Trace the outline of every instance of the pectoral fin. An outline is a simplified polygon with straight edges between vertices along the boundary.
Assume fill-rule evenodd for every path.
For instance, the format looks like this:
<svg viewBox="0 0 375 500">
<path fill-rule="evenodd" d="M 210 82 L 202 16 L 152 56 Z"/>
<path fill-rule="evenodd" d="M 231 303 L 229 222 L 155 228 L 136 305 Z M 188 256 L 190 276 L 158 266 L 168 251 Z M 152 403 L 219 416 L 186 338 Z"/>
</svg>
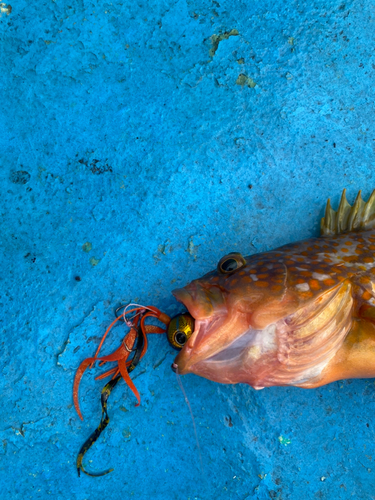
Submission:
<svg viewBox="0 0 375 500">
<path fill-rule="evenodd" d="M 367 313 L 373 315 L 373 320 L 369 319 L 357 319 L 353 321 L 352 327 L 343 344 L 336 354 L 323 371 L 320 376 L 298 386 L 305 388 L 312 388 L 319 387 L 338 380 L 361 378 L 375 378 L 375 308 L 371 308 Z"/>
</svg>

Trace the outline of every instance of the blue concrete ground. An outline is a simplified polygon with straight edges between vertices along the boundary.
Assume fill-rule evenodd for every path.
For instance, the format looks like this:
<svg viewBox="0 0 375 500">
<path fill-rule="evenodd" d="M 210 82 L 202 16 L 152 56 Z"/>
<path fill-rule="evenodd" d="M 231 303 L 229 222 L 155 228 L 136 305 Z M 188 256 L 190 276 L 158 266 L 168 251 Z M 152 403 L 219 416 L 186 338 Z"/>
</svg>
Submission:
<svg viewBox="0 0 375 500">
<path fill-rule="evenodd" d="M 103 382 L 94 382 L 94 372 L 85 375 L 80 392 L 85 422 L 79 420 L 72 406 L 72 380 L 82 358 L 92 355 L 117 305 L 133 300 L 154 305 L 172 315 L 180 310 L 170 291 L 214 268 L 222 255 L 235 249 L 249 255 L 317 234 L 325 200 L 332 195 L 335 205 L 344 186 L 352 202 L 359 188 L 367 197 L 375 185 L 374 162 L 375 2 L 322 0 L 307 2 L 219 0 L 148 0 L 103 2 L 92 0 L 13 0 L 0 6 L 0 27 L 1 325 L 0 491 L 5 499 L 118 500 L 125 498 L 180 500 L 330 499 L 375 498 L 375 388 L 373 380 L 341 381 L 317 390 L 273 388 L 257 392 L 246 386 L 223 386 L 192 375 L 182 378 L 195 416 L 203 463 L 201 470 L 191 419 L 171 366 L 175 354 L 163 336 L 151 337 L 149 351 L 133 375 L 142 397 L 142 406 L 134 409 L 134 397 L 122 382 L 109 398 L 110 425 L 84 461 L 97 472 L 113 465 L 114 472 L 102 478 L 76 477 L 76 452 L 100 419 L 99 395 Z M 119 343 L 123 330 L 112 332 L 106 353 Z"/>
</svg>

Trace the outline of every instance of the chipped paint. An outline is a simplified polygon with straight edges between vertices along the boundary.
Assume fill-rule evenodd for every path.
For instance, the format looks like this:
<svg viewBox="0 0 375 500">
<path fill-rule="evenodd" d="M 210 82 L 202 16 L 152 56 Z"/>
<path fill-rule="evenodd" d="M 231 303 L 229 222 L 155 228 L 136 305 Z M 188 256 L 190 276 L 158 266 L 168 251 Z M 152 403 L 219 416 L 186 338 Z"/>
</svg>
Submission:
<svg viewBox="0 0 375 500">
<path fill-rule="evenodd" d="M 212 47 L 211 47 L 209 51 L 209 55 L 212 57 L 214 56 L 219 46 L 220 42 L 224 40 L 228 40 L 231 36 L 239 36 L 239 33 L 236 28 L 218 35 L 215 34 L 211 36 Z"/>
<path fill-rule="evenodd" d="M 257 84 L 256 83 L 253 79 L 249 77 L 245 74 L 241 73 L 238 77 L 236 81 L 236 84 L 242 86 L 242 87 L 247 86 L 250 88 L 255 88 Z"/>
<path fill-rule="evenodd" d="M 289 446 L 287 445 L 291 444 L 291 440 L 288 438 L 281 436 L 280 435 L 278 439 L 280 443 L 280 444 L 284 446 Z"/>
<path fill-rule="evenodd" d="M 188 241 L 187 249 L 186 250 L 193 258 L 195 261 L 197 258 L 197 256 L 198 248 L 201 246 L 199 245 L 194 244 L 193 237 L 194 236 L 191 236 Z"/>
<path fill-rule="evenodd" d="M 12 6 L 4 3 L 0 3 L 0 18 L 1 16 L 1 15 L 6 14 L 8 17 L 11 14 L 12 10 Z"/>
<path fill-rule="evenodd" d="M 83 251 L 88 253 L 89 252 L 92 250 L 92 244 L 91 242 L 87 242 L 85 243 L 84 243 L 82 247 Z"/>
</svg>

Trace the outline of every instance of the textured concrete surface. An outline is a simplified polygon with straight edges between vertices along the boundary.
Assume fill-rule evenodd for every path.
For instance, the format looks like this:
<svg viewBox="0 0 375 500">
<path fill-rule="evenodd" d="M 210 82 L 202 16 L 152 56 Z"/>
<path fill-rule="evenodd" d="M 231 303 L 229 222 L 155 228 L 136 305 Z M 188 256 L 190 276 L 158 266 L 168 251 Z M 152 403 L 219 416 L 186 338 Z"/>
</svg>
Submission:
<svg viewBox="0 0 375 500">
<path fill-rule="evenodd" d="M 152 304 L 171 314 L 181 310 L 169 292 L 212 269 L 224 252 L 236 250 L 248 255 L 317 234 L 326 197 L 331 196 L 336 204 L 342 189 L 347 186 L 350 201 L 361 187 L 366 197 L 375 186 L 374 146 L 375 2 L 325 0 L 305 2 L 218 0 L 99 1 L 83 0 L 9 1 L 0 7 L 0 35 L 1 317 L 0 489 L 4 498 L 74 500 L 119 499 L 322 499 L 375 498 L 374 380 L 341 381 L 321 389 L 272 388 L 257 392 L 245 386 L 222 386 L 191 375 L 182 379 L 195 415 L 203 462 L 201 471 L 191 418 L 170 366 L 175 354 L 162 336 L 151 337 L 149 353 L 133 374 L 142 398 L 142 406 L 134 409 L 134 397 L 122 383 L 109 398 L 110 426 L 86 457 L 86 464 L 98 472 L 112 465 L 116 471 L 103 478 L 76 477 L 76 452 L 100 419 L 99 391 L 104 382 L 94 382 L 94 372 L 85 375 L 80 393 L 85 420 L 81 424 L 72 407 L 72 382 L 76 367 L 85 356 L 93 354 L 116 305 L 132 300 Z M 111 334 L 107 352 L 123 337 L 121 328 Z"/>
</svg>

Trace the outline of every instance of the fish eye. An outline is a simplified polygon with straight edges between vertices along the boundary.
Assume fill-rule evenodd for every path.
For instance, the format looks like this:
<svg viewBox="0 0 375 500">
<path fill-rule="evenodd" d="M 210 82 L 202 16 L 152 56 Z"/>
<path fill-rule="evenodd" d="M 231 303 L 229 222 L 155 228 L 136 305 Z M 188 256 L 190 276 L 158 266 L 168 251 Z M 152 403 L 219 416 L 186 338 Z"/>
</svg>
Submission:
<svg viewBox="0 0 375 500">
<path fill-rule="evenodd" d="M 168 327 L 167 336 L 169 342 L 174 348 L 178 349 L 182 349 L 188 340 L 194 332 L 194 318 L 190 314 L 186 313 L 184 314 L 180 314 L 171 319 Z"/>
<path fill-rule="evenodd" d="M 220 260 L 218 265 L 218 269 L 221 273 L 226 274 L 233 273 L 231 272 L 235 271 L 246 264 L 246 262 L 242 255 L 238 253 L 230 253 L 224 257 Z"/>
</svg>

